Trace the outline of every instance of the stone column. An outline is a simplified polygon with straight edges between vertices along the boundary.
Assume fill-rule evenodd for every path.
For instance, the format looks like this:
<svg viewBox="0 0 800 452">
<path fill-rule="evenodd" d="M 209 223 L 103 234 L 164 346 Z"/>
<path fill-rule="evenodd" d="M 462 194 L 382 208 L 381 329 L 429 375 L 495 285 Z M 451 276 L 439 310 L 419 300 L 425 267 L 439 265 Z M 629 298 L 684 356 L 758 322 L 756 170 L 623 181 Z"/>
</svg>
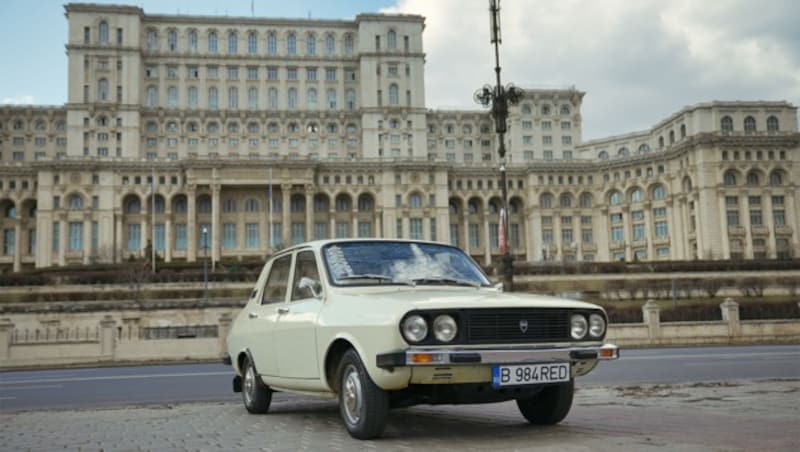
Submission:
<svg viewBox="0 0 800 452">
<path fill-rule="evenodd" d="M 670 241 L 670 259 L 672 260 L 683 259 L 682 235 L 680 233 L 679 235 L 680 227 L 673 198 L 668 197 L 666 206 L 667 210 L 668 234 Z"/>
<path fill-rule="evenodd" d="M 650 341 L 658 340 L 660 336 L 660 309 L 656 302 L 652 299 L 649 299 L 642 308 L 644 324 L 648 326 L 649 338 Z"/>
<path fill-rule="evenodd" d="M 469 222 L 468 217 L 465 213 L 463 216 L 462 231 L 462 235 L 464 238 L 463 249 L 468 256 L 471 252 L 470 248 L 469 231 Z"/>
<path fill-rule="evenodd" d="M 14 329 L 14 325 L 9 318 L 2 318 L 0 321 L 0 362 L 8 362 L 10 355 L 10 348 L 12 344 L 12 337 Z"/>
<path fill-rule="evenodd" d="M 774 259 L 777 257 L 776 248 L 777 248 L 773 210 L 771 199 L 771 190 L 766 190 L 762 202 L 762 211 L 763 219 L 768 231 L 767 244 L 767 258 Z"/>
<path fill-rule="evenodd" d="M 92 250 L 92 223 L 91 219 L 85 219 L 83 222 L 83 264 L 88 266 Z"/>
<path fill-rule="evenodd" d="M 140 223 L 140 249 L 136 251 L 138 251 L 139 256 L 147 257 L 149 260 L 149 256 L 144 256 L 147 245 L 149 234 L 150 236 L 149 223 L 145 216 Z M 151 238 L 151 246 L 155 246 L 154 245 Z"/>
<path fill-rule="evenodd" d="M 188 262 L 195 262 L 197 255 L 197 238 L 196 234 L 197 230 L 196 203 L 196 191 L 194 188 L 190 188 L 187 192 L 186 234 L 187 246 L 186 254 Z"/>
<path fill-rule="evenodd" d="M 216 263 L 219 259 L 220 255 L 220 193 L 221 189 L 219 185 L 214 185 L 212 188 L 212 215 L 211 222 L 212 220 L 211 230 L 211 266 L 213 272 L 215 269 Z"/>
<path fill-rule="evenodd" d="M 491 254 L 491 249 L 489 223 L 488 216 L 486 216 L 484 209 L 483 233 L 484 231 L 484 261 L 485 265 L 491 265 L 492 261 Z"/>
<path fill-rule="evenodd" d="M 227 338 L 230 328 L 232 321 L 231 314 L 227 312 L 220 315 L 218 321 L 218 341 L 220 353 L 221 357 L 227 353 Z"/>
<path fill-rule="evenodd" d="M 282 202 L 282 235 L 282 247 L 287 247 L 291 245 L 291 219 L 290 215 L 291 211 L 291 185 L 287 184 L 281 184 Z"/>
<path fill-rule="evenodd" d="M 532 212 L 525 214 L 524 229 L 521 234 L 521 238 L 525 241 L 526 256 L 526 260 L 533 262 L 536 258 L 536 251 L 535 244 L 532 233 L 533 229 L 533 216 Z"/>
<path fill-rule="evenodd" d="M 172 254 L 173 243 L 172 236 L 172 226 L 171 213 L 167 211 L 165 222 L 165 242 L 164 259 L 167 263 L 171 262 Z"/>
<path fill-rule="evenodd" d="M 22 256 L 21 248 L 22 238 L 21 223 L 21 219 L 18 218 L 14 220 L 14 240 L 13 271 L 18 273 L 21 269 L 21 254 Z"/>
<path fill-rule="evenodd" d="M 103 319 L 100 322 L 100 338 L 101 358 L 109 360 L 113 360 L 115 358 L 116 336 L 116 322 L 111 315 L 105 315 Z"/>
<path fill-rule="evenodd" d="M 123 217 L 122 213 L 117 213 L 115 220 L 115 241 L 114 245 L 115 255 L 115 262 L 118 263 L 122 262 L 123 258 L 124 241 L 123 222 Z"/>
<path fill-rule="evenodd" d="M 59 241 L 58 260 L 59 266 L 66 266 L 66 253 L 68 237 L 68 223 L 64 218 L 58 221 L 60 222 L 59 231 Z"/>
<path fill-rule="evenodd" d="M 597 253 L 594 260 L 601 261 L 610 261 L 609 231 L 608 208 L 602 208 L 600 209 L 594 209 L 592 216 L 592 230 L 597 232 L 595 240 L 597 247 Z"/>
<path fill-rule="evenodd" d="M 305 201 L 305 211 L 306 221 L 305 226 L 306 236 L 305 238 L 307 242 L 313 240 L 314 222 L 314 216 L 313 195 L 314 197 L 313 186 L 308 185 L 310 186 L 306 186 Z"/>
<path fill-rule="evenodd" d="M 354 208 L 351 212 L 351 237 L 355 238 L 358 237 L 358 217 L 357 210 Z"/>
<path fill-rule="evenodd" d="M 645 224 L 645 235 L 644 237 L 646 241 L 647 257 L 648 260 L 655 260 L 654 246 L 655 234 L 654 220 L 652 214 L 652 205 L 649 201 L 643 204 L 643 209 Z"/>
<path fill-rule="evenodd" d="M 633 256 L 632 249 L 633 238 L 632 227 L 632 222 L 630 216 L 630 207 L 626 205 L 622 207 L 622 218 L 624 249 L 625 257 L 625 261 L 628 262 L 632 261 Z"/>
<path fill-rule="evenodd" d="M 383 220 L 382 222 L 383 211 L 381 210 L 377 210 L 374 216 L 375 220 L 375 236 L 376 238 L 380 238 L 384 237 L 383 229 Z"/>
<path fill-rule="evenodd" d="M 426 216 L 422 219 L 423 235 L 424 240 L 431 240 L 430 229 L 430 218 Z"/>
<path fill-rule="evenodd" d="M 719 305 L 722 312 L 722 318 L 724 322 L 727 322 L 728 326 L 729 335 L 732 339 L 738 337 L 741 333 L 741 329 L 739 311 L 739 304 L 735 302 L 732 298 L 728 297 L 724 302 Z"/>
<path fill-rule="evenodd" d="M 336 236 L 336 228 L 335 211 L 331 210 L 329 213 L 330 223 L 330 229 L 328 233 L 329 238 L 335 238 Z"/>
<path fill-rule="evenodd" d="M 563 260 L 564 254 L 564 244 L 562 243 L 562 239 L 561 216 L 559 212 L 555 211 L 552 216 L 553 244 L 554 242 L 556 250 L 554 257 L 553 255 L 553 260 Z"/>
<path fill-rule="evenodd" d="M 722 247 L 722 259 L 730 259 L 730 242 L 728 233 L 725 192 L 720 192 L 718 196 L 719 214 L 720 221 L 719 222 L 719 230 Z"/>
<path fill-rule="evenodd" d="M 746 259 L 752 259 L 754 255 L 753 244 L 752 226 L 750 223 L 749 212 L 751 207 L 749 201 L 746 190 L 743 190 L 741 198 L 743 200 L 742 204 L 745 208 L 743 212 L 740 208 L 740 224 L 744 226 L 745 230 L 744 257 Z M 763 216 L 763 209 L 762 214 Z"/>
</svg>

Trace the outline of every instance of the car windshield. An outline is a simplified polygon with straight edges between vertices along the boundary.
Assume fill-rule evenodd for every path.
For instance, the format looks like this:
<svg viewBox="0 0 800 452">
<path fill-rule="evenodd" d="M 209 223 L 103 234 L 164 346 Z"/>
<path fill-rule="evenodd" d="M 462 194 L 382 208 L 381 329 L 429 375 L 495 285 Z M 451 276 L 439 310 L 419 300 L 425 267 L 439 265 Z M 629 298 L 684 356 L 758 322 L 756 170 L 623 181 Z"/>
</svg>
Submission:
<svg viewBox="0 0 800 452">
<path fill-rule="evenodd" d="M 389 284 L 420 285 L 458 285 L 478 287 L 490 285 L 489 281 L 478 266 L 458 248 L 444 245 L 425 243 L 378 241 L 332 243 L 323 248 L 323 256 L 333 285 L 366 285 Z"/>
</svg>

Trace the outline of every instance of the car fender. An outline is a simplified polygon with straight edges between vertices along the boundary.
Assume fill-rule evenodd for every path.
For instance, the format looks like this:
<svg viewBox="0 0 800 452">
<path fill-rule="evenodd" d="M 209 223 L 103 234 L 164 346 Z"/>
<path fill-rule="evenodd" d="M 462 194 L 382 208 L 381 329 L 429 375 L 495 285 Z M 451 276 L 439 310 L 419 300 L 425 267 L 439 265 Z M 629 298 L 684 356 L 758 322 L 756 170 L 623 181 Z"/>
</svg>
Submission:
<svg viewBox="0 0 800 452">
<path fill-rule="evenodd" d="M 385 351 L 376 351 L 364 345 L 356 336 L 349 332 L 345 331 L 340 331 L 331 338 L 326 345 L 324 354 L 320 357 L 321 367 L 321 374 L 326 381 L 331 381 L 325 373 L 325 361 L 330 351 L 333 344 L 338 340 L 344 340 L 350 343 L 361 359 L 368 374 L 375 384 L 385 390 L 393 390 L 404 389 L 409 385 L 411 377 L 411 369 L 406 367 L 389 370 L 377 367 L 376 358 L 377 354 Z M 330 388 L 335 392 L 334 388 Z"/>
</svg>

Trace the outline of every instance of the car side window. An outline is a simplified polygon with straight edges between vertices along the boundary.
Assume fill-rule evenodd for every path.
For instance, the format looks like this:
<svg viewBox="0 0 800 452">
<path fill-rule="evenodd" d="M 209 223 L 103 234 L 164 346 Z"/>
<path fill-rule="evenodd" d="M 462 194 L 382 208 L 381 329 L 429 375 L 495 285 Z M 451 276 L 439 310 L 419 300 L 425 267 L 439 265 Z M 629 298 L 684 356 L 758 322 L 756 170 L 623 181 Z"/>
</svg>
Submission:
<svg viewBox="0 0 800 452">
<path fill-rule="evenodd" d="M 280 303 L 285 301 L 291 265 L 291 255 L 286 255 L 275 260 L 272 266 L 266 282 L 262 297 L 262 304 L 276 303 Z"/>
<path fill-rule="evenodd" d="M 301 289 L 299 286 L 300 281 L 304 276 L 320 282 L 319 274 L 316 261 L 315 256 L 313 251 L 303 251 L 297 254 L 292 295 L 292 301 L 304 299 L 312 298 L 313 294 L 309 288 L 305 288 Z"/>
</svg>

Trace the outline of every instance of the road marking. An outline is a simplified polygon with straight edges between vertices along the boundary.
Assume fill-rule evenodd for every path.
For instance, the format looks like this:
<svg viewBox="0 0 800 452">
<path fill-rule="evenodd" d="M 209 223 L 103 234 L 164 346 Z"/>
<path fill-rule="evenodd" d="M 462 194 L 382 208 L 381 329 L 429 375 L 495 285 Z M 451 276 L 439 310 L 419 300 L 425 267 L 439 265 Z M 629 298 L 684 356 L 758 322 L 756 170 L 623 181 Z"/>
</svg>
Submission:
<svg viewBox="0 0 800 452">
<path fill-rule="evenodd" d="M 144 379 L 163 378 L 197 377 L 200 376 L 217 376 L 226 375 L 233 376 L 233 372 L 202 372 L 200 373 L 181 373 L 159 374 L 123 375 L 108 376 L 88 377 L 56 378 L 16 380 L 8 381 L 0 381 L 0 386 L 6 386 L 29 383 L 44 383 L 65 382 L 88 381 L 119 380 Z"/>
<path fill-rule="evenodd" d="M 24 390 L 45 389 L 49 389 L 62 388 L 63 385 L 58 384 L 56 385 L 44 385 L 22 386 L 18 386 L 0 387 L 0 391 L 8 391 L 15 390 L 13 391 Z"/>
<path fill-rule="evenodd" d="M 696 354 L 679 354 L 667 355 L 629 356 L 625 355 L 624 348 L 620 354 L 620 360 L 654 360 L 677 359 L 706 359 L 710 358 L 725 359 L 734 359 L 752 357 L 763 357 L 786 356 L 797 358 L 800 358 L 800 352 L 777 352 L 755 353 L 744 353 Z"/>
</svg>

